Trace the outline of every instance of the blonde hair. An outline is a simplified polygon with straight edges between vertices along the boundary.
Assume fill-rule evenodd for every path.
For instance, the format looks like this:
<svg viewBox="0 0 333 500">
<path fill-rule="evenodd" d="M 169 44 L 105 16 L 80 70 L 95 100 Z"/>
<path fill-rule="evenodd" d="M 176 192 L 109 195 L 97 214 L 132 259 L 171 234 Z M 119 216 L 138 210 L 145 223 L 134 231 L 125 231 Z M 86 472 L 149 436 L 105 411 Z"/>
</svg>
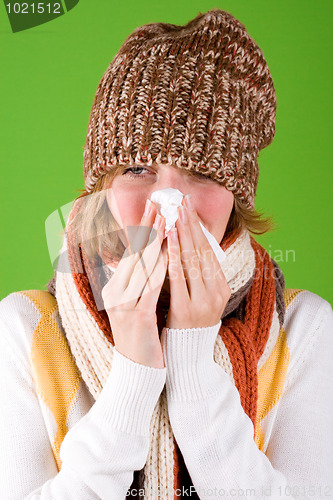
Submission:
<svg viewBox="0 0 333 500">
<path fill-rule="evenodd" d="M 76 243 L 82 245 L 89 258 L 93 258 L 97 255 L 102 256 L 108 255 L 120 260 L 125 248 L 122 243 L 118 235 L 120 228 L 118 224 L 110 211 L 106 197 L 106 189 L 110 186 L 112 181 L 122 167 L 117 167 L 112 171 L 102 176 L 98 179 L 91 194 L 88 194 L 83 190 L 78 198 L 80 202 L 80 207 L 78 212 L 69 223 L 68 230 L 74 238 Z"/>
<path fill-rule="evenodd" d="M 228 222 L 228 224 L 225 232 L 225 236 L 233 231 L 237 229 L 247 229 L 251 233 L 257 235 L 261 235 L 267 232 L 271 231 L 275 229 L 275 225 L 272 216 L 266 216 L 261 212 L 255 210 L 251 210 L 245 206 L 237 196 L 235 196 L 234 201 L 234 206 Z"/>
<path fill-rule="evenodd" d="M 111 184 L 113 179 L 123 167 L 119 166 L 110 172 L 100 177 L 97 181 L 91 194 L 88 195 L 84 190 L 79 197 L 81 204 L 78 214 L 74 217 L 69 225 L 68 229 L 75 237 L 75 241 L 82 244 L 89 258 L 93 258 L 97 255 L 102 256 L 108 255 L 120 260 L 125 248 L 119 237 L 119 230 L 121 230 L 109 209 L 106 198 L 106 190 Z M 225 237 L 236 229 L 246 229 L 253 234 L 260 235 L 265 233 L 274 229 L 274 223 L 272 217 L 267 217 L 262 213 L 248 209 L 236 195 L 234 199 L 234 204 L 225 233 Z"/>
</svg>

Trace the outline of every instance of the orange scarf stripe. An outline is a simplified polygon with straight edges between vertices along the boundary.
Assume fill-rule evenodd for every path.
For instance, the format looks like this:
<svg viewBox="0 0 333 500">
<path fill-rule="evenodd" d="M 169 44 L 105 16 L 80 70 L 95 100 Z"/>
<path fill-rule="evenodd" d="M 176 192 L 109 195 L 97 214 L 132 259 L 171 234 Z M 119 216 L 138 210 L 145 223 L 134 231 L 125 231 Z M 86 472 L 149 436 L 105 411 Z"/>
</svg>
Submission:
<svg viewBox="0 0 333 500">
<path fill-rule="evenodd" d="M 253 340 L 255 343 L 259 361 L 259 359 L 263 352 L 268 338 L 273 316 L 276 301 L 275 274 L 274 266 L 271 259 L 265 249 L 258 244 L 252 237 L 251 244 L 255 251 L 256 259 L 256 276 L 259 275 L 258 282 L 258 286 L 252 287 L 254 294 L 250 293 L 248 299 L 245 318 L 244 322 L 250 325 Z"/>
<path fill-rule="evenodd" d="M 255 430 L 257 407 L 257 392 L 258 380 L 257 365 L 265 346 L 270 332 L 275 304 L 275 273 L 273 264 L 268 254 L 252 237 L 250 241 L 255 252 L 256 268 L 252 287 L 247 297 L 244 323 L 235 318 L 225 318 L 221 327 L 219 333 L 227 348 L 232 365 L 235 384 L 240 394 L 241 403 L 244 410 L 251 419 Z"/>
</svg>

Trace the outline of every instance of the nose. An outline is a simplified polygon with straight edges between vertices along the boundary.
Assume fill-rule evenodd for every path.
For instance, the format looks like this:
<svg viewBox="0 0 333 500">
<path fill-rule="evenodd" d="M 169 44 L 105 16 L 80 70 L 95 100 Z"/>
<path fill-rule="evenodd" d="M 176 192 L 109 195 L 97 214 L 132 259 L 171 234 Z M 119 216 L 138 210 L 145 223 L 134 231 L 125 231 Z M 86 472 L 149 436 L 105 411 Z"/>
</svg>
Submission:
<svg viewBox="0 0 333 500">
<path fill-rule="evenodd" d="M 188 187 L 186 187 L 186 173 L 179 168 L 175 166 L 167 165 L 160 165 L 156 182 L 154 184 L 152 191 L 161 190 L 161 189 L 170 188 L 177 189 L 185 195 L 187 194 Z"/>
</svg>

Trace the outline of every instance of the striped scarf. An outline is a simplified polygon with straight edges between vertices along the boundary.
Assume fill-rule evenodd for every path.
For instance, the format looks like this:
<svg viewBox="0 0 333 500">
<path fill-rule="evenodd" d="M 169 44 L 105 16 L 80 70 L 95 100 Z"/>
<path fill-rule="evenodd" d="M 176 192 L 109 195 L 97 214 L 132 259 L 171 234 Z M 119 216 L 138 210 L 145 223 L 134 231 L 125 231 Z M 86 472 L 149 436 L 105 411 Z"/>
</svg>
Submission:
<svg viewBox="0 0 333 500">
<path fill-rule="evenodd" d="M 285 310 L 283 294 L 284 290 L 284 278 L 280 269 L 264 249 L 250 235 L 247 230 L 236 231 L 222 240 L 221 247 L 227 255 L 221 267 L 231 289 L 231 295 L 222 317 L 222 324 L 215 343 L 214 359 L 226 372 L 239 391 L 242 407 L 253 423 L 255 440 L 256 431 L 258 388 L 258 371 L 268 357 L 277 341 L 284 319 Z M 112 365 L 114 343 L 111 329 L 106 311 L 101 306 L 101 289 L 110 277 L 110 271 L 100 260 L 92 262 L 85 253 L 83 247 L 74 245 L 68 232 L 64 242 L 63 252 L 60 257 L 55 279 L 55 294 L 63 327 L 74 358 L 84 380 L 94 398 L 97 399 L 109 375 Z M 147 460 L 143 470 L 134 472 L 134 479 L 130 489 L 145 489 L 145 499 L 153 500 L 153 492 L 160 490 L 170 491 L 188 487 L 192 484 L 181 453 L 174 438 L 168 415 L 166 392 L 164 387 L 153 413 L 150 429 L 150 447 Z"/>
</svg>

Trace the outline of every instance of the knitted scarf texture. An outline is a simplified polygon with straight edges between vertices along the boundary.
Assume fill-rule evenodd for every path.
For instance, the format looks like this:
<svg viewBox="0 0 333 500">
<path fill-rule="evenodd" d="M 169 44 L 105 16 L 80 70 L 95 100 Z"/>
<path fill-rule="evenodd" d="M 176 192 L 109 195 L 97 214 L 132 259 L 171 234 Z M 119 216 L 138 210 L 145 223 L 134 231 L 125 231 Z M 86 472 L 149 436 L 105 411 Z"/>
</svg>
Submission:
<svg viewBox="0 0 333 500">
<path fill-rule="evenodd" d="M 284 278 L 280 269 L 263 247 L 256 242 L 247 230 L 237 230 L 222 240 L 221 247 L 227 255 L 222 267 L 232 293 L 221 319 L 222 324 L 216 339 L 214 350 L 214 359 L 225 371 L 238 390 L 242 407 L 253 423 L 255 438 L 258 390 L 258 372 L 268 357 L 276 342 L 283 324 L 285 311 L 283 295 L 284 287 Z M 112 366 L 114 342 L 107 314 L 104 309 L 95 305 L 100 301 L 102 288 L 113 274 L 100 260 L 99 265 L 89 259 L 81 246 L 75 247 L 68 232 L 64 240 L 64 245 L 55 279 L 55 290 L 49 285 L 49 291 L 55 294 L 63 327 L 71 350 L 82 377 L 94 398 L 97 399 L 108 377 Z M 178 488 L 189 487 L 192 483 L 180 451 L 174 438 L 168 415 L 168 407 L 165 386 L 153 412 L 150 429 L 150 447 L 147 460 L 143 470 L 134 472 L 134 479 L 130 489 L 145 489 L 145 499 L 156 499 L 154 492 L 161 490 L 174 491 Z M 195 494 L 192 498 L 198 498 Z"/>
</svg>

